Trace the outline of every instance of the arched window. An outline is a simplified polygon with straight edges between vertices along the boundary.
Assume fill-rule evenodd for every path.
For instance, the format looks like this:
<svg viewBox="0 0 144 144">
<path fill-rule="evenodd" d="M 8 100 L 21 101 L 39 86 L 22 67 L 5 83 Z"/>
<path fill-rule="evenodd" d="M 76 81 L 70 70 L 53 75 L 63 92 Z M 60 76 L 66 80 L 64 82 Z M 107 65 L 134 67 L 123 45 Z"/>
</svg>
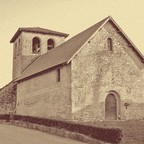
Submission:
<svg viewBox="0 0 144 144">
<path fill-rule="evenodd" d="M 109 50 L 112 51 L 113 51 L 113 45 L 112 40 L 113 39 L 109 38 L 107 40 L 107 45 Z"/>
<path fill-rule="evenodd" d="M 40 39 L 38 37 L 34 37 L 32 41 L 32 52 L 35 53 L 39 53 L 40 51 Z"/>
<path fill-rule="evenodd" d="M 55 44 L 53 39 L 48 39 L 47 44 L 47 50 L 49 50 L 53 48 L 54 48 Z"/>
</svg>

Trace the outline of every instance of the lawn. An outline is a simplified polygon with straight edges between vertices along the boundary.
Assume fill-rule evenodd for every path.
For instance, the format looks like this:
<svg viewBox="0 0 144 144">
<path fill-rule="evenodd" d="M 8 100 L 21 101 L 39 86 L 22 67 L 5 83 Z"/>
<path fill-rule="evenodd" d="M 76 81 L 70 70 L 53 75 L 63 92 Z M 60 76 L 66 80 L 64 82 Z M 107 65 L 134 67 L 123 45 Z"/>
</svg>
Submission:
<svg viewBox="0 0 144 144">
<path fill-rule="evenodd" d="M 99 126 L 108 126 L 121 127 L 123 131 L 123 137 L 122 144 L 144 144 L 144 121 L 114 121 L 110 122 L 97 122 L 91 123 L 92 125 Z"/>
</svg>

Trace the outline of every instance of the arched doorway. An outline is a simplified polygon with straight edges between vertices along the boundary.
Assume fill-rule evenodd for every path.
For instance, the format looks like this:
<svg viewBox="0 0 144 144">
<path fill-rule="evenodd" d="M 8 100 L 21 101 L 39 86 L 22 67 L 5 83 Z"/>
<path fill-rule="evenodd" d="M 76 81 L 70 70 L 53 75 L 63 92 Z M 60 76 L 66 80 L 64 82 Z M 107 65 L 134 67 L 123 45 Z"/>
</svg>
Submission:
<svg viewBox="0 0 144 144">
<path fill-rule="evenodd" d="M 114 94 L 113 93 L 109 93 L 106 98 L 105 101 L 105 119 L 108 120 L 117 120 L 118 119 L 120 114 L 119 109 L 119 101 L 118 97 Z"/>
</svg>

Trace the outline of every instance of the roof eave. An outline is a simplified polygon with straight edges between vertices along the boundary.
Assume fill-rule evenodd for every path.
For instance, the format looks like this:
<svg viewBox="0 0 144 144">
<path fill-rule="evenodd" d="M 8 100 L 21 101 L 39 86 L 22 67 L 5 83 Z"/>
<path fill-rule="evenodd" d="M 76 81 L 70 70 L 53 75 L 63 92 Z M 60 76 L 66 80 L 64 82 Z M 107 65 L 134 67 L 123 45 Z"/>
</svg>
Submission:
<svg viewBox="0 0 144 144">
<path fill-rule="evenodd" d="M 19 28 L 12 38 L 11 37 L 10 43 L 13 43 L 16 39 L 21 33 L 22 32 L 20 28 Z"/>
</svg>

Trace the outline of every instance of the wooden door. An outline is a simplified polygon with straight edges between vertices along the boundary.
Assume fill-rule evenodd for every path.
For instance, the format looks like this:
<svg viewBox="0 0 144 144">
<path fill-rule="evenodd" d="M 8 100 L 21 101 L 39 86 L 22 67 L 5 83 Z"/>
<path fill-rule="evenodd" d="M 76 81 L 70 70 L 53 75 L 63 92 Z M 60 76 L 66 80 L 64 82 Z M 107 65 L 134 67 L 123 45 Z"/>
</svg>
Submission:
<svg viewBox="0 0 144 144">
<path fill-rule="evenodd" d="M 114 94 L 108 94 L 105 101 L 105 116 L 106 120 L 116 120 L 117 118 L 117 103 L 116 98 Z"/>
</svg>

